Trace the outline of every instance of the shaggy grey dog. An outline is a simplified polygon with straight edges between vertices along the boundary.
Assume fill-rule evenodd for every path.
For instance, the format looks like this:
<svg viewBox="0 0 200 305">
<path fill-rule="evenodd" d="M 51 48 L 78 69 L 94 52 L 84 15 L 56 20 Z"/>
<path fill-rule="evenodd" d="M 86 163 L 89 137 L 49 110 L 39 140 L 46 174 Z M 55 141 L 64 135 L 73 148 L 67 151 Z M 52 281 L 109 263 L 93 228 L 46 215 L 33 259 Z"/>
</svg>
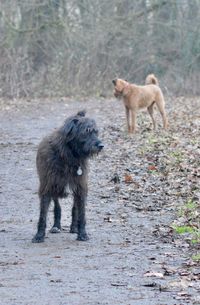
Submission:
<svg viewBox="0 0 200 305">
<path fill-rule="evenodd" d="M 96 154 L 102 150 L 103 146 L 102 142 L 98 138 L 98 132 L 96 124 L 94 120 L 85 117 L 85 111 L 77 112 L 77 115 L 69 117 L 64 123 L 64 125 L 49 136 L 43 139 L 39 146 L 36 161 L 38 174 L 40 182 L 39 190 L 40 204 L 40 214 L 37 232 L 32 241 L 36 243 L 43 242 L 45 235 L 47 212 L 52 199 L 54 202 L 54 224 L 51 230 L 52 233 L 58 233 L 61 229 L 61 208 L 58 199 L 66 197 L 66 187 L 70 188 L 73 194 L 72 222 L 70 228 L 70 233 L 77 233 L 78 235 L 77 239 L 83 241 L 89 239 L 85 229 L 86 220 L 85 217 L 85 210 L 88 188 L 87 184 L 88 168 L 88 158 Z"/>
</svg>

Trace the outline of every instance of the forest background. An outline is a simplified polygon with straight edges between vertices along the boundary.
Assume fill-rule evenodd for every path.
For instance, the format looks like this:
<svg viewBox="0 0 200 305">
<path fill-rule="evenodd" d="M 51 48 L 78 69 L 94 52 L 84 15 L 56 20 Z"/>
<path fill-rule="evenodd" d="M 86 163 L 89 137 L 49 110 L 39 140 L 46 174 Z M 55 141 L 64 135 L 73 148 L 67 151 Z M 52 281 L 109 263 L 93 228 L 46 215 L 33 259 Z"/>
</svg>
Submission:
<svg viewBox="0 0 200 305">
<path fill-rule="evenodd" d="M 185 95 L 200 94 L 200 23 L 200 0 L 192 0 L 92 0 L 0 0 L 0 96 L 9 98 L 18 97 L 26 97 L 87 95 L 104 96 L 111 94 L 111 80 L 117 76 L 142 85 L 147 74 L 152 72 L 157 75 L 166 94 Z"/>
</svg>

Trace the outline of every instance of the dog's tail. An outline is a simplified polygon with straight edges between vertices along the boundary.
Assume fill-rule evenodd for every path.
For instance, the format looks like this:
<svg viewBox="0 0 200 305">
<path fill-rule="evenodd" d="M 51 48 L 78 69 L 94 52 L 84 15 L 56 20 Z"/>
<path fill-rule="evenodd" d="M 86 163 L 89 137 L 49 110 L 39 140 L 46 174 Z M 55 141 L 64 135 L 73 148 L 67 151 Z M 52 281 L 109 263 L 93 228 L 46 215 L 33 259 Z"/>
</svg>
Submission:
<svg viewBox="0 0 200 305">
<path fill-rule="evenodd" d="M 86 113 L 86 111 L 84 110 L 80 111 L 77 113 L 77 117 L 78 116 L 84 117 Z"/>
<path fill-rule="evenodd" d="M 153 84 L 159 86 L 159 84 L 158 80 L 155 76 L 154 74 L 151 74 L 147 75 L 145 82 L 145 85 Z"/>
</svg>

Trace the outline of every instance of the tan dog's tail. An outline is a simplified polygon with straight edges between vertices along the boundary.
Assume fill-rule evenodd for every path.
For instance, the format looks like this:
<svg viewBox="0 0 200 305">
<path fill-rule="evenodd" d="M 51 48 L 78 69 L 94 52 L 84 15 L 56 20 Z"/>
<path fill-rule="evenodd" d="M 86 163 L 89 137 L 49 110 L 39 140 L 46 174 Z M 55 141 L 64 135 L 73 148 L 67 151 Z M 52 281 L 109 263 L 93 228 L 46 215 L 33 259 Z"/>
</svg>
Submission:
<svg viewBox="0 0 200 305">
<path fill-rule="evenodd" d="M 145 82 L 145 85 L 153 84 L 159 86 L 159 84 L 158 80 L 155 76 L 154 74 L 151 74 L 147 75 Z"/>
</svg>

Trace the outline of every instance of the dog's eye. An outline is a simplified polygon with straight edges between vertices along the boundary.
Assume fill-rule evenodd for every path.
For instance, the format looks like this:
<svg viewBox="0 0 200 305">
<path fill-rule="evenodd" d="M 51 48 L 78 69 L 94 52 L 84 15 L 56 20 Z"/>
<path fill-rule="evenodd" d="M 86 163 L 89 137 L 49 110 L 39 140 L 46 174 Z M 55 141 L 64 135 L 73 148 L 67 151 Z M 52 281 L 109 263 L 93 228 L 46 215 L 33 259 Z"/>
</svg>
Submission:
<svg viewBox="0 0 200 305">
<path fill-rule="evenodd" d="M 86 133 L 92 134 L 93 133 L 97 135 L 98 135 L 98 130 L 96 129 L 90 128 L 86 128 Z"/>
</svg>

